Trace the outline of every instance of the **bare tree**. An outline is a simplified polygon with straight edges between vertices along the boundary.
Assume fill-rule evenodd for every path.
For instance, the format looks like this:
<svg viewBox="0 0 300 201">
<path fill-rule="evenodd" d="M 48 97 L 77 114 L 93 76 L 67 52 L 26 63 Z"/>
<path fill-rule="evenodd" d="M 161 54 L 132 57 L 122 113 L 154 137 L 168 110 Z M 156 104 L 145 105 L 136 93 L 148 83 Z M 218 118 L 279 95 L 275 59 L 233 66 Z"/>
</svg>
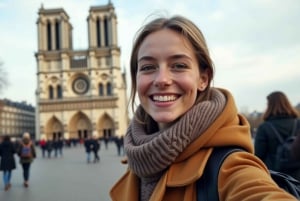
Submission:
<svg viewBox="0 0 300 201">
<path fill-rule="evenodd" d="M 3 68 L 3 62 L 0 61 L 0 93 L 1 93 L 3 89 L 7 86 L 8 86 L 7 74 L 5 70 Z"/>
</svg>

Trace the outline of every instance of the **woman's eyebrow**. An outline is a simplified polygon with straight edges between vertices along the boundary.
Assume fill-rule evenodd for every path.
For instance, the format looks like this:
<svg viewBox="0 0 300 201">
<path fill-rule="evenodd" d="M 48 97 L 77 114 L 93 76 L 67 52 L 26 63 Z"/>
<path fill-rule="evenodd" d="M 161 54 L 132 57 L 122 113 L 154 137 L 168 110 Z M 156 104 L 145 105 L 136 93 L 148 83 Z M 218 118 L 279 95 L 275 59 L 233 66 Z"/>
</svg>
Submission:
<svg viewBox="0 0 300 201">
<path fill-rule="evenodd" d="M 176 55 L 172 55 L 167 59 L 176 59 L 185 58 L 191 60 L 191 57 L 187 56 L 189 55 L 183 54 L 174 54 Z M 143 56 L 137 60 L 139 61 L 137 62 L 144 61 L 151 61 L 156 59 L 151 56 Z"/>
<path fill-rule="evenodd" d="M 191 59 L 191 57 L 185 54 L 176 54 L 174 55 L 173 55 L 169 58 L 174 59 L 178 59 L 182 58 Z"/>
<path fill-rule="evenodd" d="M 145 60 L 146 61 L 150 61 L 155 60 L 153 57 L 149 56 L 142 56 L 142 57 L 138 59 L 138 62 Z"/>
</svg>

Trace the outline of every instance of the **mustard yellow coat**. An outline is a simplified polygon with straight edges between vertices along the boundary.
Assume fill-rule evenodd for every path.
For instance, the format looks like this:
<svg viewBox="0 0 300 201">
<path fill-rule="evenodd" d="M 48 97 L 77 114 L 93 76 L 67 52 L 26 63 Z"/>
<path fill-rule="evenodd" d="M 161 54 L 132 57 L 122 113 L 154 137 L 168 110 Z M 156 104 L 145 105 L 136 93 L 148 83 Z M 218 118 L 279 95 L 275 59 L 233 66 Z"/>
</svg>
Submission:
<svg viewBox="0 0 300 201">
<path fill-rule="evenodd" d="M 152 195 L 149 201 L 196 201 L 196 181 L 201 177 L 207 161 L 214 147 L 219 146 L 240 146 L 250 152 L 237 152 L 230 155 L 224 162 L 220 170 L 218 181 L 219 197 L 221 201 L 258 201 L 262 200 L 267 201 L 281 200 L 279 201 L 298 200 L 278 187 L 271 178 L 265 165 L 253 154 L 254 150 L 249 129 L 249 125 L 245 118 L 238 114 L 234 101 L 231 95 L 228 91 L 221 89 L 227 98 L 227 102 L 224 110 L 212 125 L 199 137 L 186 148 L 178 157 L 161 178 L 156 186 Z M 124 175 L 113 187 L 109 193 L 113 201 L 139 201 L 139 178 L 129 169 Z"/>
</svg>

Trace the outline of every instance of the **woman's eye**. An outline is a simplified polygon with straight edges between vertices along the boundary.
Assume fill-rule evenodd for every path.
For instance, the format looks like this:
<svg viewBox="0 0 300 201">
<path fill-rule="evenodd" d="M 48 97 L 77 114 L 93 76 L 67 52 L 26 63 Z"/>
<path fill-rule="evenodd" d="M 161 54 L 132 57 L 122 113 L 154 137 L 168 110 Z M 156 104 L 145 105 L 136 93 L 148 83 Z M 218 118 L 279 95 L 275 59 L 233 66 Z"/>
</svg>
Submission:
<svg viewBox="0 0 300 201">
<path fill-rule="evenodd" d="M 140 71 L 148 71 L 155 70 L 155 66 L 153 65 L 144 65 L 140 67 L 139 70 Z"/>
<path fill-rule="evenodd" d="M 187 65 L 183 63 L 175 63 L 173 66 L 173 68 L 178 69 L 183 69 L 187 68 Z"/>
</svg>

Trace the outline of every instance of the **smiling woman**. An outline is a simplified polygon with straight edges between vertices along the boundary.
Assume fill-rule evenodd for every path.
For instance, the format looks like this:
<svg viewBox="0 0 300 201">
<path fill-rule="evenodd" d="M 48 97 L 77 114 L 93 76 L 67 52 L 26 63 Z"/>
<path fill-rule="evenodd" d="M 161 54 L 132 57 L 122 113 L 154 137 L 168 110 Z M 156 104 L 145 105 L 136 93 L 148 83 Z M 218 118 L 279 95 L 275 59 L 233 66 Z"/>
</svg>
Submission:
<svg viewBox="0 0 300 201">
<path fill-rule="evenodd" d="M 221 166 L 217 184 L 223 188 L 218 189 L 220 200 L 276 200 L 280 199 L 291 200 L 297 200 L 278 187 L 272 179 L 262 161 L 255 156 L 248 121 L 238 113 L 231 93 L 224 89 L 210 87 L 214 72 L 213 66 L 203 34 L 193 22 L 183 16 L 174 16 L 170 18 L 157 18 L 145 25 L 140 31 L 133 46 L 130 64 L 132 89 L 131 94 L 132 108 L 137 94 L 140 102 L 135 112 L 126 134 L 124 144 L 127 156 L 128 170 L 112 189 L 110 193 L 112 200 L 150 201 L 197 201 L 197 191 L 196 184 L 197 180 L 203 177 L 203 171 L 212 152 L 217 147 L 233 146 L 242 148 L 246 152 L 236 152 L 229 155 Z"/>
<path fill-rule="evenodd" d="M 141 45 L 138 52 L 137 83 L 137 90 L 141 104 L 145 110 L 158 124 L 161 129 L 165 127 L 179 117 L 183 115 L 186 111 L 192 107 L 197 97 L 198 93 L 203 92 L 208 84 L 208 76 L 206 72 L 199 73 L 198 62 L 193 52 L 193 48 L 189 41 L 180 34 L 168 29 L 162 29 L 148 36 Z"/>
</svg>

